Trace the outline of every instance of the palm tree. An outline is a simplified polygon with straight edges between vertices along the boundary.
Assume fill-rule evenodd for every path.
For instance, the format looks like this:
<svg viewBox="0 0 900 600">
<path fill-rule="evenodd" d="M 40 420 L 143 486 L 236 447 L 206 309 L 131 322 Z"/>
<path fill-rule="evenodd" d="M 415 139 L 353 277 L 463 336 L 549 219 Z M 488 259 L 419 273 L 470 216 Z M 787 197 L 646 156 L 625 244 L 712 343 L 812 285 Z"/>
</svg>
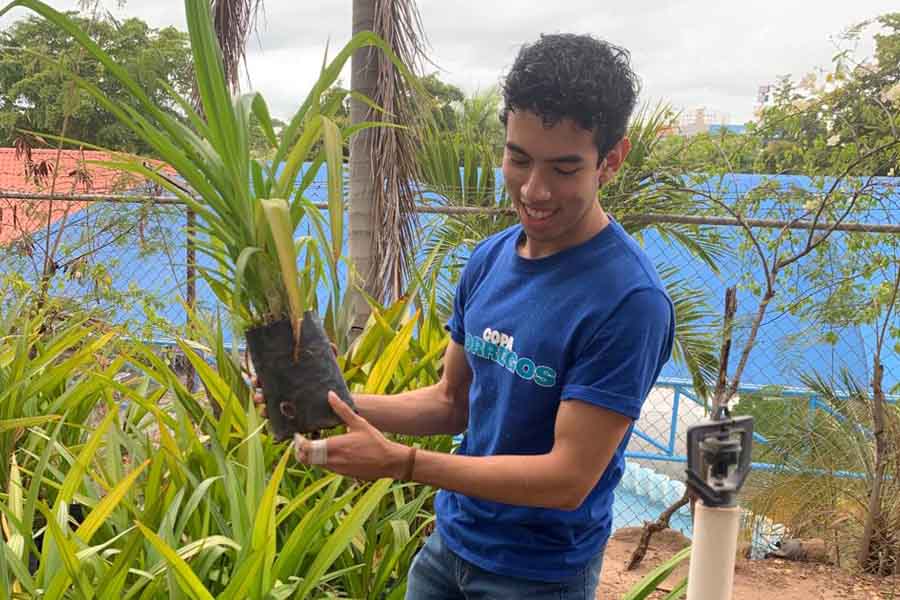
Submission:
<svg viewBox="0 0 900 600">
<path fill-rule="evenodd" d="M 415 239 L 414 213 L 416 194 L 412 183 L 418 179 L 416 147 L 409 129 L 379 127 L 358 131 L 350 140 L 350 176 L 349 253 L 358 274 L 357 282 L 369 296 L 386 302 L 399 296 L 409 272 L 410 255 Z M 398 70 L 383 53 L 367 48 L 354 52 L 351 62 L 351 121 L 354 125 L 373 120 L 402 125 L 411 124 L 419 118 L 413 82 Z M 421 20 L 414 0 L 353 0 L 353 34 L 371 30 L 384 40 L 405 65 L 416 71 L 424 54 Z M 361 330 L 369 314 L 369 307 L 362 294 L 352 294 L 355 329 Z"/>
<path fill-rule="evenodd" d="M 349 185 L 350 189 L 349 252 L 358 276 L 357 282 L 369 296 L 386 302 L 399 296 L 409 272 L 410 253 L 415 237 L 414 221 L 415 193 L 412 183 L 417 179 L 415 144 L 408 131 L 392 127 L 361 129 L 351 137 Z M 351 62 L 351 123 L 355 125 L 376 120 L 397 124 L 410 124 L 417 119 L 416 96 L 410 82 L 383 53 L 367 47 L 354 53 Z M 421 20 L 414 0 L 352 0 L 353 35 L 363 31 L 373 31 L 383 39 L 404 64 L 414 69 L 424 56 Z M 227 79 L 234 90 L 239 86 L 239 64 L 243 58 L 247 37 L 264 0 L 210 0 L 219 42 L 222 48 Z M 351 294 L 355 326 L 361 328 L 369 315 L 368 304 L 362 294 Z"/>
<path fill-rule="evenodd" d="M 248 36 L 255 23 L 257 12 L 262 6 L 263 0 L 210 0 L 210 9 L 213 16 L 213 26 L 221 52 L 226 80 L 233 93 L 240 90 L 239 66 L 246 57 L 245 50 Z M 196 249 L 190 234 L 186 241 L 186 286 L 185 301 L 189 310 L 194 310 L 196 299 Z M 186 226 L 189 233 L 196 230 L 196 213 L 189 207 L 186 212 Z M 199 115 L 203 115 L 199 92 L 195 80 L 192 95 L 193 107 Z M 193 366 L 188 364 L 186 369 L 185 378 L 188 388 L 193 391 L 196 378 Z M 218 406 L 213 400 L 213 410 L 218 414 Z"/>
<path fill-rule="evenodd" d="M 233 91 L 237 91 L 239 87 L 239 65 L 245 58 L 245 51 L 247 39 L 251 29 L 255 26 L 256 16 L 263 4 L 263 0 L 210 0 L 211 9 L 213 16 L 214 27 L 222 54 L 226 78 Z"/>
</svg>

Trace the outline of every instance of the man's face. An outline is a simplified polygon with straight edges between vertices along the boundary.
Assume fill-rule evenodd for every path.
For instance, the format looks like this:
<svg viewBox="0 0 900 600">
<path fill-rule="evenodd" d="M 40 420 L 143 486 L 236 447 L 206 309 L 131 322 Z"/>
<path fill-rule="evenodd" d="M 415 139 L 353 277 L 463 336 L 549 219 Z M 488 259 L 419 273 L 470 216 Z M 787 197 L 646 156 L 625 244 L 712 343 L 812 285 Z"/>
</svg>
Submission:
<svg viewBox="0 0 900 600">
<path fill-rule="evenodd" d="M 527 251 L 533 257 L 545 256 L 588 240 L 606 223 L 606 217 L 596 199 L 604 166 L 598 164 L 598 151 L 593 141 L 592 132 L 582 128 L 570 119 L 564 119 L 551 127 L 545 127 L 541 118 L 530 111 L 510 111 L 507 120 L 507 140 L 503 162 L 503 172 L 507 188 L 527 236 Z"/>
</svg>

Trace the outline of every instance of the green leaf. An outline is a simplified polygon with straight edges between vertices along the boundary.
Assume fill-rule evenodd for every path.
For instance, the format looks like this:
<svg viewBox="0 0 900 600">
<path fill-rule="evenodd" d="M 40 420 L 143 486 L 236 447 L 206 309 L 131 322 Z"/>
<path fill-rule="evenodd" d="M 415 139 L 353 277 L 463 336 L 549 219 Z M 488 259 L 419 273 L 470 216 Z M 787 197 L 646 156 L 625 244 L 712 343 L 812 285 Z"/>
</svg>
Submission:
<svg viewBox="0 0 900 600">
<path fill-rule="evenodd" d="M 131 594 L 121 594 L 130 571 L 130 567 L 138 562 L 138 556 L 144 545 L 144 539 L 135 528 L 132 528 L 130 539 L 121 553 L 117 556 L 97 590 L 97 598 L 128 598 Z M 141 583 L 135 585 L 140 588 Z"/>
<path fill-rule="evenodd" d="M 179 582 L 190 596 L 196 600 L 214 600 L 212 596 L 186 562 L 156 534 L 138 521 L 135 521 L 136 526 L 152 545 L 165 559 L 175 571 Z"/>
<path fill-rule="evenodd" d="M 138 477 L 150 462 L 149 458 L 132 471 L 109 492 L 84 520 L 76 532 L 77 536 L 86 543 L 90 543 L 91 538 L 96 531 L 105 521 L 122 500 Z"/>
<path fill-rule="evenodd" d="M 15 555 L 7 544 L 0 542 L 0 551 L 2 554 L 0 561 L 4 567 L 8 567 L 15 578 L 14 582 L 6 582 L 7 589 L 14 590 L 16 581 L 33 597 L 39 597 L 37 587 L 28 570 L 25 562 L 22 561 L 21 557 Z M 0 593 L 4 593 L 1 589 Z"/>
<path fill-rule="evenodd" d="M 295 497 L 279 511 L 276 524 L 279 525 L 296 510 L 316 494 L 323 488 L 333 483 L 341 478 L 340 476 L 332 473 L 321 477 L 303 488 L 303 492 Z"/>
<path fill-rule="evenodd" d="M 344 519 L 335 531 L 329 537 L 321 549 L 310 567 L 305 574 L 303 584 L 298 590 L 296 597 L 301 600 L 307 597 L 310 591 L 317 585 L 319 580 L 350 543 L 362 528 L 365 522 L 376 508 L 391 486 L 391 479 L 383 479 L 374 483 Z"/>
<path fill-rule="evenodd" d="M 659 566 L 648 574 L 634 586 L 623 596 L 622 600 L 646 600 L 656 591 L 658 587 L 674 570 L 679 564 L 690 557 L 691 551 L 691 547 L 687 547 L 680 551 L 667 561 Z"/>
<path fill-rule="evenodd" d="M 21 524 L 25 513 L 23 488 L 20 470 L 17 462 L 15 453 L 11 454 L 9 486 L 7 501 L 8 506 L 11 510 L 12 514 Z M 21 531 L 17 530 L 5 542 L 16 557 L 21 560 L 24 552 L 25 541 Z"/>
<path fill-rule="evenodd" d="M 343 219 L 344 215 L 343 188 L 343 140 L 339 128 L 328 118 L 322 117 L 324 147 L 327 160 L 328 198 L 329 217 L 331 226 L 332 254 L 333 258 L 336 262 L 340 257 L 344 239 Z"/>
<path fill-rule="evenodd" d="M 277 147 L 278 143 L 266 102 L 260 94 L 254 92 L 252 103 L 252 110 L 258 121 L 261 129 L 267 140 L 273 148 Z"/>
<path fill-rule="evenodd" d="M 271 567 L 276 557 L 276 520 L 275 505 L 277 497 L 277 492 L 285 471 L 287 463 L 292 453 L 292 447 L 288 446 L 276 467 L 263 495 L 258 507 L 252 532 L 251 545 L 252 552 L 265 552 L 264 572 L 256 588 L 256 594 L 260 597 L 269 589 L 274 582 L 270 580 Z"/>
<path fill-rule="evenodd" d="M 179 548 L 175 553 L 179 559 L 186 561 L 200 554 L 202 551 L 217 547 L 224 548 L 228 548 L 232 550 L 241 550 L 241 546 L 231 539 L 227 537 L 219 535 L 213 535 L 201 539 L 195 540 Z M 159 575 L 165 572 L 165 562 L 155 566 L 151 571 L 155 575 Z M 160 539 L 165 543 L 160 536 Z"/>
<path fill-rule="evenodd" d="M 297 269 L 297 257 L 292 235 L 290 212 L 287 202 L 282 199 L 267 199 L 261 201 L 274 241 L 276 248 L 284 286 L 287 291 L 294 330 L 295 338 L 299 339 L 299 326 L 302 321 L 305 308 L 302 295 L 299 286 L 299 277 Z"/>
<path fill-rule="evenodd" d="M 83 478 L 88 468 L 99 448 L 106 432 L 119 413 L 115 410 L 109 410 L 106 416 L 96 428 L 69 469 L 54 503 L 53 510 L 55 517 L 54 521 L 58 527 L 67 525 L 69 516 L 68 507 L 77 491 L 83 482 Z M 57 547 L 55 543 L 45 543 L 42 549 L 41 572 L 46 575 L 58 573 L 59 559 L 58 552 L 66 550 Z"/>
<path fill-rule="evenodd" d="M 81 565 L 76 556 L 76 549 L 74 545 L 65 535 L 49 509 L 41 502 L 38 507 L 45 516 L 47 521 L 47 527 L 55 547 L 61 556 L 64 569 L 59 571 L 51 571 L 50 573 L 55 575 L 47 589 L 45 598 L 55 600 L 63 597 L 70 580 L 74 580 L 78 586 L 81 596 L 90 597 L 90 586 L 81 572 Z"/>
<path fill-rule="evenodd" d="M 316 115 L 305 124 L 304 130 L 286 158 L 286 162 L 275 189 L 277 194 L 281 197 L 288 198 L 293 190 L 297 176 L 312 147 L 321 135 L 322 120 L 321 116 Z M 290 131 L 286 131 L 282 136 L 290 136 Z M 274 163 L 279 165 L 277 156 Z M 289 138 L 283 137 L 284 141 Z"/>
<path fill-rule="evenodd" d="M 58 415 L 44 415 L 46 416 L 26 417 L 4 420 L 0 420 L 0 433 L 8 431 L 38 426 L 51 421 L 58 421 L 61 417 Z"/>
<path fill-rule="evenodd" d="M 365 387 L 366 393 L 377 394 L 384 394 L 392 379 L 397 372 L 397 367 L 402 357 L 407 353 L 414 328 L 417 322 L 418 310 L 415 318 L 411 319 L 403 326 L 378 359 L 372 369 Z"/>
<path fill-rule="evenodd" d="M 662 600 L 679 600 L 685 596 L 687 592 L 688 583 L 688 579 L 689 578 L 685 577 L 675 586 L 670 593 L 665 596 Z"/>
<path fill-rule="evenodd" d="M 281 546 L 274 568 L 275 577 L 281 579 L 289 577 L 300 569 L 307 555 L 316 551 L 321 532 L 328 529 L 327 522 L 355 498 L 359 489 L 352 488 L 339 498 L 334 499 L 342 480 L 342 477 L 336 477 L 324 492 L 316 498 L 316 502 L 304 515 Z"/>
<path fill-rule="evenodd" d="M 423 370 L 427 370 L 433 368 L 435 361 L 439 359 L 444 355 L 450 340 L 450 335 L 445 335 L 442 340 L 432 349 L 420 359 L 417 360 L 416 363 L 396 386 L 397 390 L 406 390 L 410 384 Z"/>
<path fill-rule="evenodd" d="M 233 573 L 232 578 L 225 590 L 218 596 L 218 600 L 243 600 L 251 596 L 248 593 L 251 588 L 255 588 L 260 581 L 256 576 L 265 559 L 267 554 L 264 550 L 259 550 L 251 554 L 249 558 L 244 560 L 235 572 Z"/>
<path fill-rule="evenodd" d="M 242 434 L 247 431 L 247 423 L 239 399 L 235 396 L 234 392 L 218 371 L 213 368 L 191 348 L 189 344 L 180 338 L 177 343 L 186 357 L 194 368 L 198 376 L 211 395 L 213 400 L 219 404 L 223 411 L 223 415 L 228 414 L 232 418 L 236 419 L 238 431 Z M 224 439 L 220 439 L 220 443 L 224 443 Z"/>
<path fill-rule="evenodd" d="M 180 513 L 179 517 L 174 533 L 174 538 L 180 540 L 189 520 L 200 503 L 205 498 L 209 492 L 209 488 L 217 481 L 223 478 L 221 476 L 210 477 L 201 482 L 196 488 Z"/>
</svg>

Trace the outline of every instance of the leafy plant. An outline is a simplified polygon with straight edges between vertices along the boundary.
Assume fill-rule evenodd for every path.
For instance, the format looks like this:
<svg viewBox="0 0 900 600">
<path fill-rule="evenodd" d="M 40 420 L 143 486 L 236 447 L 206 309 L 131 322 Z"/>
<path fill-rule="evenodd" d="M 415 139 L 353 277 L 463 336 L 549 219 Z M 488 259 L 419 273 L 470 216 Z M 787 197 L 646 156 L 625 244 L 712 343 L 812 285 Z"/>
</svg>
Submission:
<svg viewBox="0 0 900 600">
<path fill-rule="evenodd" d="M 46 20 L 31 16 L 12 23 L 0 33 L 0 115 L 0 137 L 4 146 L 12 146 L 16 128 L 28 128 L 51 132 L 61 131 L 64 118 L 68 115 L 67 131 L 70 136 L 103 146 L 146 152 L 150 149 L 130 131 L 118 124 L 112 115 L 98 110 L 72 87 L 66 72 L 75 72 L 95 83 L 107 95 L 130 101 L 122 86 L 99 70 L 67 33 Z M 70 17 L 81 29 L 90 33 L 91 37 L 140 83 L 141 87 L 161 108 L 174 115 L 177 107 L 159 80 L 186 94 L 190 89 L 190 74 L 187 35 L 172 27 L 155 30 L 136 17 L 117 21 L 101 10 L 88 18 L 69 13 Z M 32 52 L 51 53 L 67 67 L 62 72 L 52 63 L 33 59 Z"/>
<path fill-rule="evenodd" d="M 205 393 L 222 408 L 218 418 L 188 390 L 154 347 L 127 341 L 114 349 L 120 360 L 104 369 L 90 368 L 78 379 L 61 383 L 60 397 L 70 397 L 84 385 L 97 391 L 100 420 L 88 415 L 36 421 L 23 431 L 4 473 L 9 481 L 0 492 L 0 585 L 24 597 L 37 597 L 42 589 L 47 597 L 186 598 L 223 598 L 402 597 L 408 565 L 434 518 L 430 511 L 432 488 L 387 480 L 365 485 L 290 462 L 288 451 L 265 434 L 250 397 L 250 389 L 224 347 L 221 328 L 206 333 L 211 348 L 182 340 L 179 348 L 195 367 Z M 359 389 L 392 390 L 437 376 L 441 354 L 432 350 L 447 342 L 437 319 L 410 311 L 407 302 L 391 307 L 378 307 L 353 352 L 339 358 L 355 374 L 349 378 Z M 434 448 L 448 448 L 451 438 L 444 435 L 424 442 Z M 24 372 L 35 373 L 37 367 L 26 354 Z"/>
<path fill-rule="evenodd" d="M 104 331 L 84 317 L 62 319 L 57 314 L 55 305 L 49 304 L 35 311 L 30 296 L 25 296 L 4 311 L 0 304 L 0 460 L 0 464 L 9 465 L 14 450 L 23 446 L 28 428 L 42 426 L 61 419 L 65 414 L 80 420 L 87 419 L 101 395 L 101 390 L 85 374 L 97 368 L 97 357 L 110 345 L 116 333 L 112 331 Z M 5 489 L 10 473 L 4 469 L 0 474 L 0 489 Z M 114 361 L 109 368 L 118 369 L 122 363 Z"/>
<path fill-rule="evenodd" d="M 645 600 L 657 592 L 659 587 L 683 561 L 689 558 L 691 553 L 691 546 L 680 551 L 668 560 L 657 567 L 636 584 L 623 596 L 622 600 Z M 687 591 L 687 577 L 677 584 L 675 588 L 665 596 L 664 600 L 676 600 L 683 597 Z"/>
<path fill-rule="evenodd" d="M 343 210 L 342 139 L 369 123 L 339 130 L 332 117 L 341 105 L 325 95 L 354 51 L 365 46 L 377 46 L 403 68 L 383 42 L 369 32 L 356 35 L 322 71 L 315 85 L 278 140 L 265 102 L 257 92 L 231 98 L 206 0 L 185 0 L 185 7 L 201 109 L 195 110 L 188 99 L 167 86 L 168 99 L 179 107 L 187 124 L 158 107 L 158 99 L 148 97 L 135 80 L 68 17 L 38 0 L 15 0 L 0 11 L 1 15 L 16 7 L 30 8 L 69 34 L 128 91 L 128 102 L 108 97 L 96 84 L 75 74 L 70 75 L 86 93 L 152 149 L 153 153 L 178 174 L 179 182 L 137 157 L 122 155 L 104 164 L 143 176 L 165 188 L 186 203 L 199 217 L 195 235 L 199 251 L 213 261 L 211 266 L 200 269 L 216 295 L 246 327 L 289 318 L 297 326 L 306 307 L 314 303 L 315 285 L 308 273 L 326 263 L 335 274 L 343 240 Z M 293 239 L 299 223 L 307 216 L 322 224 L 318 211 L 303 195 L 323 163 L 327 165 L 329 214 L 328 231 L 316 226 L 317 238 Z M 270 164 L 251 157 L 252 119 L 257 121 L 275 155 Z M 320 140 L 324 143 L 311 167 L 297 180 L 310 149 Z M 298 249 L 306 254 L 306 270 L 297 271 Z"/>
</svg>

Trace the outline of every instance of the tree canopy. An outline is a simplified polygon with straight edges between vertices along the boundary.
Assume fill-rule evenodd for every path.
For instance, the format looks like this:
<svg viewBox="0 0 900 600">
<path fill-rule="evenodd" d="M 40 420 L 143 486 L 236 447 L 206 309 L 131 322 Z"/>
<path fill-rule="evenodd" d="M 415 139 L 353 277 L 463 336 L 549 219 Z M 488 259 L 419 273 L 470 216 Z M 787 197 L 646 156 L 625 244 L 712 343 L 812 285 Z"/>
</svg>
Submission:
<svg viewBox="0 0 900 600">
<path fill-rule="evenodd" d="M 20 129 L 59 135 L 67 114 L 66 136 L 112 149 L 143 153 L 148 149 L 128 130 L 117 123 L 113 116 L 73 85 L 70 72 L 91 81 L 112 98 L 125 99 L 129 97 L 115 79 L 108 76 L 101 65 L 87 56 L 65 32 L 42 19 L 33 16 L 15 22 L 0 33 L 0 144 L 11 146 Z M 186 34 L 172 27 L 154 29 L 135 17 L 120 21 L 110 18 L 91 20 L 70 12 L 70 16 L 108 53 L 134 77 L 151 99 L 164 109 L 175 113 L 176 108 L 165 88 L 170 86 L 180 93 L 189 92 L 191 79 L 189 51 Z"/>
</svg>

